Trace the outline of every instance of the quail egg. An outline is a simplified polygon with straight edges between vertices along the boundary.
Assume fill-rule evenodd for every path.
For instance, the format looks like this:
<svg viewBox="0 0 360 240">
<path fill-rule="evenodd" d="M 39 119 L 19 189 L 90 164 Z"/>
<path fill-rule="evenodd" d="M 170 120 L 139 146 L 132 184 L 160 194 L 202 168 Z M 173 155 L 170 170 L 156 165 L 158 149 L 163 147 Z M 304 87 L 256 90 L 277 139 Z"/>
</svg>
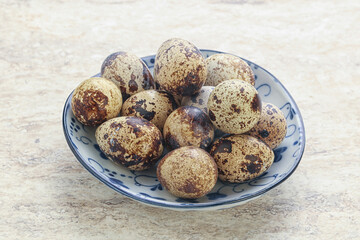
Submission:
<svg viewBox="0 0 360 240">
<path fill-rule="evenodd" d="M 244 135 L 232 135 L 218 139 L 213 144 L 210 151 L 210 155 L 213 157 L 218 167 L 219 180 L 226 181 L 235 183 L 242 182 L 252 179 L 259 176 L 271 166 L 274 160 L 274 154 L 271 148 L 259 139 L 248 135 L 242 134 Z"/>
<path fill-rule="evenodd" d="M 188 146 L 184 147 L 172 151 L 163 157 L 159 163 L 157 169 L 157 176 L 162 186 L 164 186 L 169 192 L 178 197 L 185 198 L 198 198 L 203 196 L 212 190 L 216 183 L 218 174 L 217 167 L 212 157 L 205 151 L 199 148 Z"/>
<path fill-rule="evenodd" d="M 106 121 L 97 128 L 95 134 L 96 140 L 102 152 L 114 162 L 122 165 L 132 170 L 144 170 L 149 168 L 154 165 L 163 152 L 162 135 L 160 131 L 154 124 L 142 118 L 134 117 L 119 117 Z"/>
<path fill-rule="evenodd" d="M 123 104 L 121 115 L 124 116 L 132 116 L 141 117 L 148 120 L 154 124 L 162 131 L 164 125 L 167 118 L 178 106 L 173 96 L 165 91 L 151 90 L 147 90 L 136 94 L 127 99 Z"/>
<path fill-rule="evenodd" d="M 208 147 L 212 143 L 214 136 L 214 128 L 208 116 L 200 109 L 196 107 L 188 106 L 184 106 L 179 108 L 172 112 L 166 120 L 163 131 L 164 139 L 166 144 L 170 149 L 174 149 L 185 146 L 194 146 L 199 147 L 204 149 Z"/>
<path fill-rule="evenodd" d="M 209 116 L 214 126 L 226 133 L 235 134 L 240 134 L 249 131 L 259 120 L 261 112 L 261 101 L 255 88 L 250 84 L 244 81 L 234 80 L 228 80 L 217 85 L 211 93 L 207 104 Z"/>
<path fill-rule="evenodd" d="M 159 48 L 155 59 L 154 74 L 155 81 L 159 86 L 160 88 L 178 96 L 189 96 L 198 92 L 205 82 L 206 80 L 206 69 L 205 60 L 198 48 L 191 43 L 185 40 L 177 38 L 166 40 Z"/>
<path fill-rule="evenodd" d="M 249 83 L 254 86 L 255 84 L 255 79 L 254 74 L 250 66 L 244 61 L 240 58 L 236 56 L 228 54 L 214 54 L 206 59 L 207 71 L 207 78 L 205 84 L 211 86 L 216 86 L 220 83 L 226 80 L 233 79 L 238 79 L 243 80 Z"/>
<path fill-rule="evenodd" d="M 155 83 L 151 74 L 148 68 L 144 62 L 139 58 L 132 53 L 124 52 L 120 51 L 112 54 L 107 57 L 104 61 L 101 67 L 101 76 L 110 80 L 114 82 L 120 89 L 123 95 L 124 101 L 131 95 L 144 90 L 155 89 Z"/>
<path fill-rule="evenodd" d="M 73 113 L 80 123 L 89 126 L 94 126 L 98 125 L 107 120 L 115 117 L 119 115 L 121 109 L 122 103 L 122 95 L 120 91 L 115 84 L 108 80 L 103 78 L 96 77 L 85 80 L 81 83 L 74 91 L 71 102 L 72 109 Z"/>
<path fill-rule="evenodd" d="M 194 94 L 195 95 L 183 97 L 181 106 L 192 106 L 197 107 L 204 111 L 207 115 L 207 103 L 211 92 L 212 92 L 215 87 L 213 86 L 203 86 L 198 93 Z"/>
<path fill-rule="evenodd" d="M 259 122 L 247 133 L 250 135 L 256 137 L 263 141 L 267 144 L 273 149 L 280 145 L 280 144 L 286 136 L 287 128 L 286 120 L 282 112 L 279 108 L 274 105 L 270 103 L 263 103 L 261 115 Z"/>
</svg>

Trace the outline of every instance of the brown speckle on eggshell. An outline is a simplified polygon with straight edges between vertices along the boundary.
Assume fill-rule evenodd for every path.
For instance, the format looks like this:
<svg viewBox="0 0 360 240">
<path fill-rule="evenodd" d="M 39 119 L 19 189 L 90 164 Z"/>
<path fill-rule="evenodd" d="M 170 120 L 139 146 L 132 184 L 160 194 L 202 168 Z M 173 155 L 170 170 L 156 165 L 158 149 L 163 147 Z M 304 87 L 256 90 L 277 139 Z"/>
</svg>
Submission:
<svg viewBox="0 0 360 240">
<path fill-rule="evenodd" d="M 208 116 L 200 109 L 196 107 L 188 106 L 184 106 L 177 109 L 169 115 L 165 123 L 163 131 L 165 143 L 171 149 L 175 149 L 184 146 L 194 146 L 199 147 L 204 149 L 211 145 L 214 135 L 214 128 Z"/>
<path fill-rule="evenodd" d="M 122 93 L 125 101 L 130 95 L 143 91 L 151 89 L 155 89 L 155 83 L 151 74 L 148 68 L 144 62 L 134 54 L 120 51 L 112 54 L 107 57 L 104 61 L 101 68 L 101 76 L 110 80 L 114 82 L 120 89 Z"/>
<path fill-rule="evenodd" d="M 226 133 L 235 134 L 240 134 L 249 131 L 259 120 L 261 112 L 261 101 L 257 91 L 252 85 L 244 81 L 238 80 L 228 80 L 217 85 L 211 93 L 207 103 L 208 113 L 211 120 L 215 127 Z"/>
<path fill-rule="evenodd" d="M 267 144 L 273 149 L 280 145 L 286 135 L 287 129 L 287 125 L 286 120 L 282 112 L 279 108 L 274 105 L 270 103 L 263 103 L 261 115 L 260 119 L 256 125 L 247 133 L 250 135 L 256 137 L 263 141 Z"/>
<path fill-rule="evenodd" d="M 122 165 L 132 170 L 144 170 L 149 168 L 154 165 L 157 160 L 161 155 L 163 151 L 162 135 L 156 126 L 147 120 L 136 117 L 117 117 L 105 122 L 98 127 L 95 133 L 96 140 L 102 152 L 114 162 Z"/>
<path fill-rule="evenodd" d="M 136 94 L 127 99 L 123 104 L 121 115 L 124 116 L 132 116 L 141 117 L 148 120 L 153 123 L 162 131 L 164 125 L 167 118 L 178 106 L 173 96 L 165 91 L 151 90 L 147 90 Z"/>
<path fill-rule="evenodd" d="M 189 96 L 199 91 L 205 82 L 206 80 L 206 67 L 205 60 L 198 48 L 191 43 L 185 40 L 177 38 L 173 38 L 166 41 L 161 45 L 157 52 L 156 59 L 155 57 L 154 74 L 155 81 L 159 86 L 160 88 L 178 96 Z"/>
<path fill-rule="evenodd" d="M 96 126 L 107 120 L 115 117 L 119 115 L 121 109 L 122 103 L 122 96 L 120 91 L 115 84 L 108 80 L 103 78 L 96 77 L 85 80 L 81 83 L 74 91 L 71 102 L 72 109 L 73 113 L 78 120 L 80 122 L 88 126 Z"/>
<path fill-rule="evenodd" d="M 182 147 L 172 151 L 163 157 L 159 163 L 157 169 L 157 176 L 162 186 L 164 186 L 169 192 L 178 197 L 185 198 L 199 198 L 210 192 L 217 182 L 217 167 L 212 157 L 205 151 L 199 148 L 188 146 L 186 147 Z"/>
<path fill-rule="evenodd" d="M 267 170 L 272 164 L 274 160 L 274 154 L 271 148 L 259 139 L 248 135 L 242 134 L 244 135 L 232 135 L 218 139 L 213 144 L 210 151 L 210 154 L 214 159 L 218 167 L 219 175 L 219 179 L 230 182 L 243 182 L 259 176 Z"/>
</svg>

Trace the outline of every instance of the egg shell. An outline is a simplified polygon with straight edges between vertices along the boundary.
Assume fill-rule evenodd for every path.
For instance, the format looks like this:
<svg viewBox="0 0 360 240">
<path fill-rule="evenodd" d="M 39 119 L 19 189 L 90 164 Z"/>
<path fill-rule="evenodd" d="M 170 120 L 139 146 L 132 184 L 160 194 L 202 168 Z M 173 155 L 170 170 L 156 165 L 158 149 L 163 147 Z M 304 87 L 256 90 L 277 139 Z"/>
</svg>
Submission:
<svg viewBox="0 0 360 240">
<path fill-rule="evenodd" d="M 216 86 L 222 82 L 226 80 L 233 79 L 239 79 L 247 82 L 254 86 L 255 84 L 255 79 L 254 74 L 251 68 L 245 61 L 238 57 L 230 54 L 214 54 L 206 59 L 207 71 L 207 78 L 205 84 L 211 86 Z"/>
<path fill-rule="evenodd" d="M 204 111 L 207 115 L 208 113 L 207 104 L 209 97 L 211 93 L 215 87 L 213 86 L 203 86 L 198 93 L 195 94 L 191 96 L 186 96 L 182 98 L 182 106 L 192 106 L 197 107 Z M 214 137 L 215 138 L 222 137 L 225 133 L 220 130 L 221 129 L 215 128 Z"/>
<path fill-rule="evenodd" d="M 122 105 L 122 95 L 120 91 L 115 84 L 108 80 L 103 78 L 98 77 L 94 77 L 86 80 L 81 83 L 74 91 L 71 102 L 72 110 L 74 115 L 78 121 L 85 125 L 90 126 L 96 126 L 102 123 L 107 120 L 115 117 L 119 115 Z"/>
<path fill-rule="evenodd" d="M 184 106 L 177 109 L 170 114 L 165 123 L 163 131 L 164 139 L 166 144 L 170 149 L 174 149 L 185 146 L 193 146 L 203 148 L 207 148 L 212 143 L 214 136 L 214 128 L 208 116 L 200 109 L 195 107 L 189 106 Z"/>
<path fill-rule="evenodd" d="M 154 124 L 162 131 L 164 125 L 167 118 L 178 106 L 173 96 L 165 91 L 151 90 L 147 90 L 133 95 L 124 102 L 121 113 L 122 116 L 134 116 L 143 118 L 148 120 Z"/>
<path fill-rule="evenodd" d="M 182 102 L 181 105 L 184 106 L 192 106 L 197 107 L 204 111 L 207 115 L 207 104 L 209 97 L 211 93 L 215 87 L 213 86 L 203 86 L 198 93 L 194 94 L 191 96 L 187 96 L 182 98 Z"/>
<path fill-rule="evenodd" d="M 181 107 L 181 104 L 183 96 L 179 95 L 175 95 L 168 92 L 168 93 L 172 95 L 179 107 L 180 105 Z M 167 91 L 163 88 L 161 88 L 158 84 L 156 87 L 156 89 L 162 91 Z"/>
<path fill-rule="evenodd" d="M 206 80 L 206 69 L 205 60 L 198 48 L 191 43 L 185 40 L 177 38 L 173 38 L 166 41 L 161 45 L 157 52 L 156 59 L 155 57 L 154 74 L 155 81 L 159 86 L 159 87 L 177 96 L 189 96 L 199 91 L 205 82 Z"/>
<path fill-rule="evenodd" d="M 118 117 L 107 121 L 100 125 L 96 130 L 95 134 L 96 140 L 102 152 L 115 163 L 122 165 L 132 170 L 144 170 L 149 168 L 154 165 L 163 152 L 162 135 L 156 126 L 147 120 L 136 117 Z"/>
<path fill-rule="evenodd" d="M 230 182 L 237 183 L 246 181 L 258 177 L 268 169 L 272 164 L 274 160 L 274 154 L 271 148 L 259 139 L 248 135 L 242 134 L 244 135 L 233 135 L 221 138 L 215 141 L 211 147 L 210 154 L 214 159 L 218 167 L 219 179 Z"/>
<path fill-rule="evenodd" d="M 171 94 L 174 98 L 175 100 L 179 107 L 180 105 L 181 107 L 181 101 L 182 103 L 183 96 Z"/>
<path fill-rule="evenodd" d="M 270 103 L 263 103 L 261 115 L 259 122 L 250 130 L 247 134 L 258 138 L 263 141 L 267 144 L 273 149 L 280 145 L 286 135 L 287 129 L 287 124 L 284 115 L 280 109 L 274 105 Z"/>
<path fill-rule="evenodd" d="M 162 186 L 166 188 L 169 192 L 178 197 L 185 198 L 198 198 L 203 196 L 212 190 L 216 183 L 218 174 L 217 167 L 212 157 L 205 151 L 199 148 L 188 146 L 186 147 L 182 147 L 172 151 L 163 157 L 159 163 L 157 169 L 157 176 Z"/>
<path fill-rule="evenodd" d="M 144 62 L 134 54 L 120 51 L 112 54 L 107 57 L 104 61 L 101 67 L 101 76 L 110 80 L 114 82 L 120 89 L 122 94 L 125 101 L 129 96 L 142 91 L 151 89 L 155 89 L 155 83 L 151 74 L 148 68 Z"/>
<path fill-rule="evenodd" d="M 238 80 L 228 80 L 217 85 L 211 93 L 207 104 L 209 116 L 214 126 L 226 133 L 235 134 L 240 134 L 249 131 L 259 120 L 261 112 L 261 101 L 257 91 L 252 85 L 244 81 Z"/>
</svg>

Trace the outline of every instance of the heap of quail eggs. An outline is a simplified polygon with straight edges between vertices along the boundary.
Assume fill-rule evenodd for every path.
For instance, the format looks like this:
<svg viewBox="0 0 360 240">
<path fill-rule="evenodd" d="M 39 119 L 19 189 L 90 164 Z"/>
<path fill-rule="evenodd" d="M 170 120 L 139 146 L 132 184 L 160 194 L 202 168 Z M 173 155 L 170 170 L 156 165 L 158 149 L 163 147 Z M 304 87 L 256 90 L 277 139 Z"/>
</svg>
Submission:
<svg viewBox="0 0 360 240">
<path fill-rule="evenodd" d="M 186 40 L 175 38 L 165 41 L 160 47 L 156 55 L 153 76 L 144 62 L 136 56 L 128 52 L 116 52 L 107 57 L 101 66 L 101 77 L 96 77 L 83 81 L 74 91 L 71 102 L 73 114 L 84 125 L 97 127 L 95 134 L 96 140 L 102 152 L 115 163 L 126 167 L 131 170 L 145 170 L 156 166 L 157 177 L 162 185 L 175 196 L 183 198 L 200 198 L 212 190 L 218 180 L 234 183 L 244 182 L 257 177 L 266 171 L 274 162 L 274 149 L 281 143 L 285 136 L 287 128 L 286 120 L 280 109 L 271 103 L 262 102 L 254 86 L 255 82 L 254 74 L 248 64 L 240 58 L 229 54 L 215 54 L 205 60 L 198 48 Z"/>
</svg>

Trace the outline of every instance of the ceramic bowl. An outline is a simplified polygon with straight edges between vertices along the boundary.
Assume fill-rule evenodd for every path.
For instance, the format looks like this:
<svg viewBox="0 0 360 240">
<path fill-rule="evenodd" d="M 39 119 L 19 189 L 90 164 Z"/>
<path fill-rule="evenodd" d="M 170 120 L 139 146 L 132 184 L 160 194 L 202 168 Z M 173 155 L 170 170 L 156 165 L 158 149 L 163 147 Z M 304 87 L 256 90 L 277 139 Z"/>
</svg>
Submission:
<svg viewBox="0 0 360 240">
<path fill-rule="evenodd" d="M 144 171 L 131 171 L 115 164 L 106 157 L 100 150 L 95 140 L 94 134 L 95 128 L 87 127 L 78 122 L 74 116 L 71 109 L 71 102 L 72 92 L 69 96 L 65 104 L 63 112 L 63 128 L 66 140 L 70 148 L 78 160 L 89 172 L 106 185 L 116 191 L 139 202 L 156 207 L 166 208 L 176 210 L 210 210 L 230 208 L 245 203 L 262 195 L 286 180 L 296 169 L 301 159 L 305 145 L 305 134 L 303 121 L 299 110 L 294 100 L 279 80 L 266 70 L 256 64 L 244 59 L 251 67 L 255 75 L 255 86 L 261 97 L 262 101 L 273 103 L 281 109 L 286 117 L 288 130 L 285 138 L 281 145 L 274 150 L 275 158 L 273 165 L 267 171 L 257 178 L 243 183 L 234 184 L 218 181 L 213 190 L 202 198 L 192 200 L 188 200 L 175 197 L 162 187 L 157 178 L 155 169 Z M 155 55 L 142 58 L 152 72 L 156 56 Z M 201 50 L 202 54 L 206 58 L 212 55 L 221 52 L 210 50 Z"/>
</svg>

